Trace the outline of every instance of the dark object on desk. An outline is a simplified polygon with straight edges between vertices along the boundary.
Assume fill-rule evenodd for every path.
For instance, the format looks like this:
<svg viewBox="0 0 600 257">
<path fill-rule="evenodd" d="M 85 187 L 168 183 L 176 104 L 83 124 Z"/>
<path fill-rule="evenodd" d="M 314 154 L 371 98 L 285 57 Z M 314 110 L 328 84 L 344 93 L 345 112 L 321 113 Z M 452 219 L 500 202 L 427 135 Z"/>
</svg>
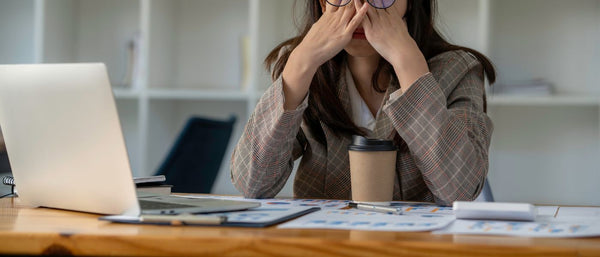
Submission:
<svg viewBox="0 0 600 257">
<path fill-rule="evenodd" d="M 156 174 L 159 175 L 166 175 L 166 184 L 174 185 L 171 191 L 181 193 L 210 193 L 214 182 L 220 169 L 223 158 L 228 145 L 236 118 L 235 116 L 231 116 L 228 120 L 224 121 L 215 120 L 197 117 L 190 118 L 172 147 L 170 152 Z"/>
<path fill-rule="evenodd" d="M 349 207 L 354 208 L 361 210 L 368 211 L 397 215 L 402 215 L 403 213 L 402 207 L 387 206 L 381 205 L 376 205 L 357 202 L 350 202 L 348 205 Z"/>
<path fill-rule="evenodd" d="M 136 191 L 139 195 L 140 192 L 145 193 L 157 194 L 162 195 L 170 195 L 171 191 L 172 185 L 165 184 L 166 178 L 164 175 L 160 175 L 156 176 L 136 177 L 133 178 L 136 187 Z"/>
<path fill-rule="evenodd" d="M 146 184 L 154 184 L 158 183 L 161 184 L 165 182 L 166 181 L 166 177 L 163 175 L 158 175 L 156 176 L 137 177 L 133 177 L 133 180 L 137 187 L 138 186 L 142 186 Z"/>
<path fill-rule="evenodd" d="M 170 185 L 157 183 L 155 184 L 150 184 L 136 185 L 136 191 L 139 195 L 140 191 L 141 193 L 145 193 L 163 195 L 170 195 L 172 190 L 173 185 Z"/>
<path fill-rule="evenodd" d="M 15 189 L 15 185 L 14 178 L 11 176 L 5 176 L 3 177 L 2 178 L 2 184 L 9 186 L 10 186 L 10 193 L 2 195 L 0 198 L 2 198 L 10 196 L 16 196 Z"/>
<path fill-rule="evenodd" d="M 11 173 L 11 169 L 8 156 L 6 151 L 0 151 L 0 173 Z"/>
<path fill-rule="evenodd" d="M 235 214 L 240 212 L 214 213 L 211 219 L 209 215 L 200 215 L 198 219 L 195 219 L 194 216 L 183 215 L 183 219 L 181 215 L 164 215 L 161 217 L 153 215 L 149 219 L 145 219 L 138 217 L 131 217 L 119 215 L 115 216 L 103 216 L 98 219 L 116 223 L 135 224 L 166 225 L 216 226 L 239 227 L 251 227 L 260 228 L 272 226 L 313 212 L 320 210 L 320 207 L 306 207 L 286 213 L 279 211 L 275 211 L 282 214 L 281 215 L 266 219 L 258 219 L 230 220 L 228 215 L 237 215 Z M 250 216 L 254 213 L 259 213 L 263 212 L 258 208 L 242 211 Z"/>
</svg>

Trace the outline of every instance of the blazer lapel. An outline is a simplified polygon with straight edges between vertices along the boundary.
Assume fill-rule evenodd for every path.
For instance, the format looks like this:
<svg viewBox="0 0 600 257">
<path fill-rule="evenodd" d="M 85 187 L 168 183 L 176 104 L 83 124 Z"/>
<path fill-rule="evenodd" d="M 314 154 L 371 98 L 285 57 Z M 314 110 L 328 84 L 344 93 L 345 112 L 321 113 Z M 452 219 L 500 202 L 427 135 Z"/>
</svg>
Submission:
<svg viewBox="0 0 600 257">
<path fill-rule="evenodd" d="M 325 181 L 325 195 L 330 198 L 335 199 L 349 199 L 351 196 L 351 192 L 348 186 L 350 183 L 350 179 L 349 160 L 347 146 L 351 143 L 351 139 L 333 131 L 326 125 L 321 122 L 321 126 L 324 132 L 327 142 L 327 171 Z M 347 79 L 352 79 L 346 67 L 342 72 L 340 82 L 338 86 L 338 97 L 347 114 L 352 118 L 352 109 L 349 96 Z M 340 188 L 348 188 L 340 191 Z"/>
<path fill-rule="evenodd" d="M 352 107 L 348 90 L 348 80 L 352 80 L 353 79 L 350 72 L 349 71 L 347 66 L 347 64 L 343 70 L 342 68 L 342 73 L 340 77 L 342 78 L 338 86 L 338 97 L 342 105 L 349 117 L 353 117 Z"/>
<path fill-rule="evenodd" d="M 379 139 L 393 139 L 395 132 L 394 128 L 388 116 L 381 110 L 376 120 L 376 124 L 372 134 L 372 137 Z M 380 111 L 386 103 L 387 104 L 390 94 L 396 91 L 400 87 L 392 83 L 387 89 L 380 107 Z"/>
<path fill-rule="evenodd" d="M 349 199 L 351 195 L 350 187 L 347 186 L 351 184 L 350 176 L 349 157 L 347 147 L 351 142 L 350 138 L 330 130 L 327 125 L 321 123 L 324 132 L 327 140 L 327 171 L 325 181 L 325 194 L 328 198 L 337 199 Z"/>
</svg>

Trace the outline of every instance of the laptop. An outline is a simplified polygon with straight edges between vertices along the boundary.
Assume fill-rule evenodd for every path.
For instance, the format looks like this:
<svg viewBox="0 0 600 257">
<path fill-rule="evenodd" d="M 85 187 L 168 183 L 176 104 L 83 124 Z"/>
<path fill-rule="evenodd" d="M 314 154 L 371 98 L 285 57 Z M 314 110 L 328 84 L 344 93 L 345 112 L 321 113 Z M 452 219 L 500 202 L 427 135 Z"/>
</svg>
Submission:
<svg viewBox="0 0 600 257">
<path fill-rule="evenodd" d="M 142 214 L 166 214 L 201 213 L 242 210 L 260 206 L 260 203 L 219 199 L 150 195 L 137 195 L 114 98 L 104 63 L 86 64 L 45 64 L 23 65 L 0 65 L 0 121 L 13 174 L 22 204 L 104 214 L 136 216 Z"/>
</svg>

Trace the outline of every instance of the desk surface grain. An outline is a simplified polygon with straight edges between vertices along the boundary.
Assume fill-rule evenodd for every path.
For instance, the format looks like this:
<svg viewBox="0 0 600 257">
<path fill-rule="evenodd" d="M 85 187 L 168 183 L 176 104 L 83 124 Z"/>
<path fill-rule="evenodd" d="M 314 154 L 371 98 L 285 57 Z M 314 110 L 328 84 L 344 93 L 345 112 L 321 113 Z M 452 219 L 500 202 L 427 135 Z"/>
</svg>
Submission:
<svg viewBox="0 0 600 257">
<path fill-rule="evenodd" d="M 0 253 L 6 254 L 49 255 L 154 256 L 600 256 L 600 238 L 561 239 L 458 235 L 435 235 L 428 232 L 385 232 L 336 230 L 257 228 L 195 227 L 115 224 L 97 220 L 100 215 L 44 208 L 33 208 L 20 205 L 18 198 L 0 199 Z"/>
</svg>

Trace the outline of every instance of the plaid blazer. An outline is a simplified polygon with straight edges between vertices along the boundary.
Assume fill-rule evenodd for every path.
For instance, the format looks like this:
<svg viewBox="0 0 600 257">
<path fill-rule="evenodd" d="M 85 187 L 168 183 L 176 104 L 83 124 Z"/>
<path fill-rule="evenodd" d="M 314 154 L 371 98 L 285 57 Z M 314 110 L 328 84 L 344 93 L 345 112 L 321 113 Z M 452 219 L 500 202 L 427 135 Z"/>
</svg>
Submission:
<svg viewBox="0 0 600 257">
<path fill-rule="evenodd" d="M 482 188 L 488 171 L 488 153 L 493 127 L 491 120 L 484 111 L 485 97 L 483 68 L 476 58 L 467 52 L 459 50 L 443 53 L 427 61 L 431 72 L 421 77 L 403 94 L 396 85 L 390 84 L 373 132 L 369 137 L 392 139 L 398 134 L 403 141 L 397 156 L 394 200 L 427 201 L 447 205 L 456 200 L 475 200 Z M 336 132 L 321 123 L 326 139 L 326 146 L 317 142 L 303 120 L 303 113 L 308 106 L 307 99 L 295 110 L 285 110 L 281 76 L 263 95 L 250 118 L 231 158 L 231 179 L 236 188 L 248 198 L 272 198 L 281 190 L 292 171 L 294 160 L 302 157 L 294 182 L 294 198 L 351 199 L 349 159 L 347 147 L 351 140 L 351 136 L 338 136 Z M 342 78 L 338 87 L 338 96 L 347 111 L 352 111 L 346 83 Z"/>
</svg>

